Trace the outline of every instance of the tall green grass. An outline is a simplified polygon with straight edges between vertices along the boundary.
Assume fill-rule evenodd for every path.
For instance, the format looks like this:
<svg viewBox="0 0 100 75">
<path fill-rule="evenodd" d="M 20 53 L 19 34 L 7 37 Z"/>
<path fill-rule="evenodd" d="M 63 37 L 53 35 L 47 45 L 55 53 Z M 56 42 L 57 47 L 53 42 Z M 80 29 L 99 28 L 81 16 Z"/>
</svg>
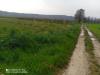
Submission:
<svg viewBox="0 0 100 75">
<path fill-rule="evenodd" d="M 7 74 L 5 71 L 6 68 L 11 69 L 11 68 L 16 69 L 26 69 L 26 71 L 29 72 L 25 75 L 55 75 L 55 74 L 58 70 L 62 68 L 66 65 L 67 65 L 69 61 L 75 47 L 75 45 L 77 41 L 78 36 L 80 32 L 80 25 L 76 25 L 74 24 L 70 25 L 65 23 L 43 21 L 33 20 L 28 20 L 10 19 L 9 17 L 9 20 L 5 19 L 1 19 L 0 22 L 0 59 L 0 68 L 2 69 L 1 71 L 7 75 L 15 75 L 13 74 Z M 17 75 L 21 75 L 23 74 L 19 74 Z"/>
<path fill-rule="evenodd" d="M 100 24 L 91 24 L 89 25 L 88 26 L 88 27 L 94 34 L 98 39 L 100 42 Z"/>
</svg>

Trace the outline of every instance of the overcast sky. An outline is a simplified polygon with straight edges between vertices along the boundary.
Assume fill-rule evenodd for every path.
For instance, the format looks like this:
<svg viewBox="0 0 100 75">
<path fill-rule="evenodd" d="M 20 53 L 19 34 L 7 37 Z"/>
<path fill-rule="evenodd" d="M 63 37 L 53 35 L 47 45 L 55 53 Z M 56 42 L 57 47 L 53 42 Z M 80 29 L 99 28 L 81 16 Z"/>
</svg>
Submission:
<svg viewBox="0 0 100 75">
<path fill-rule="evenodd" d="M 82 8 L 86 10 L 86 16 L 100 17 L 100 0 L 0 0 L 0 10 L 7 11 L 15 12 L 26 13 L 42 14 L 49 14 L 62 15 L 66 15 L 73 16 L 75 14 L 76 10 Z"/>
</svg>

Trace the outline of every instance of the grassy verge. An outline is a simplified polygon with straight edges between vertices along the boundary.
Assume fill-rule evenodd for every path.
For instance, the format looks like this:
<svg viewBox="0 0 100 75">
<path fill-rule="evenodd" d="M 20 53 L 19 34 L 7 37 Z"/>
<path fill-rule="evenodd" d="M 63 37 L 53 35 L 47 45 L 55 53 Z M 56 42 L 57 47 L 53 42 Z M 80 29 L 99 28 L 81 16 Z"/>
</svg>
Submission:
<svg viewBox="0 0 100 75">
<path fill-rule="evenodd" d="M 99 41 L 100 41 L 100 24 L 89 24 L 91 25 L 87 25 L 90 30 L 92 31 Z"/>
<path fill-rule="evenodd" d="M 95 58 L 94 51 L 93 53 L 94 48 L 91 40 L 89 36 L 87 31 L 85 29 L 85 42 L 86 50 L 88 54 L 88 58 L 90 63 L 90 68 L 89 66 L 90 72 L 90 74 L 88 75 L 100 75 L 100 68 Z"/>
<path fill-rule="evenodd" d="M 68 64 L 70 58 L 75 47 L 75 45 L 77 41 L 78 36 L 80 32 L 80 27 L 79 25 L 71 24 L 72 25 L 65 23 L 61 23 L 53 21 L 53 22 L 42 20 L 43 21 L 33 20 L 14 19 L 6 18 L 7 19 L 3 18 L 5 19 L 0 19 L 0 66 L 1 70 L 0 71 L 6 75 L 15 75 L 13 74 L 7 74 L 5 71 L 6 67 L 8 69 L 25 69 L 28 73 L 25 75 L 55 75 L 55 74 L 59 68 L 60 69 L 64 67 L 64 65 Z M 17 75 L 24 75 L 22 74 L 14 74 Z"/>
</svg>

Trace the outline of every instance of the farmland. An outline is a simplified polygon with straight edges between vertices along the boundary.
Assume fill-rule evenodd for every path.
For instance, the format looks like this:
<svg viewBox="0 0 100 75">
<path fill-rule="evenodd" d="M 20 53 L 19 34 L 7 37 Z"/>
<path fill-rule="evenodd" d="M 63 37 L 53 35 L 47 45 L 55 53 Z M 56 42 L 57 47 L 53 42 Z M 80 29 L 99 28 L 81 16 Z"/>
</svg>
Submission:
<svg viewBox="0 0 100 75">
<path fill-rule="evenodd" d="M 75 47 L 75 45 L 77 42 L 78 36 L 80 32 L 80 25 L 77 24 L 67 23 L 68 22 L 64 23 L 55 21 L 41 20 L 30 20 L 11 18 L 0 18 L 0 69 L 1 67 L 0 73 L 3 73 L 7 75 L 15 75 L 13 74 L 7 74 L 5 71 L 5 69 L 24 69 L 29 73 L 25 75 L 53 75 L 60 69 L 67 65 L 69 61 Z M 22 74 L 17 74 L 20 75 Z"/>
</svg>

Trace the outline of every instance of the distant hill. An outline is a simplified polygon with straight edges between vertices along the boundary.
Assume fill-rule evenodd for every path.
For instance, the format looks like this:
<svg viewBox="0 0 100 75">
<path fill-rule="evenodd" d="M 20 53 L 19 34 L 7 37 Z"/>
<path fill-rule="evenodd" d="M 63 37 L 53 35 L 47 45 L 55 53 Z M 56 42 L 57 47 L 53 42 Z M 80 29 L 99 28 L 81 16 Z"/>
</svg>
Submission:
<svg viewBox="0 0 100 75">
<path fill-rule="evenodd" d="M 35 14 L 28 14 L 22 13 L 10 12 L 4 11 L 0 11 L 0 16 L 3 17 L 12 17 L 23 18 L 27 18 L 40 19 L 50 19 L 63 20 L 74 20 L 74 17 L 70 16 L 60 15 L 49 15 Z"/>
</svg>

